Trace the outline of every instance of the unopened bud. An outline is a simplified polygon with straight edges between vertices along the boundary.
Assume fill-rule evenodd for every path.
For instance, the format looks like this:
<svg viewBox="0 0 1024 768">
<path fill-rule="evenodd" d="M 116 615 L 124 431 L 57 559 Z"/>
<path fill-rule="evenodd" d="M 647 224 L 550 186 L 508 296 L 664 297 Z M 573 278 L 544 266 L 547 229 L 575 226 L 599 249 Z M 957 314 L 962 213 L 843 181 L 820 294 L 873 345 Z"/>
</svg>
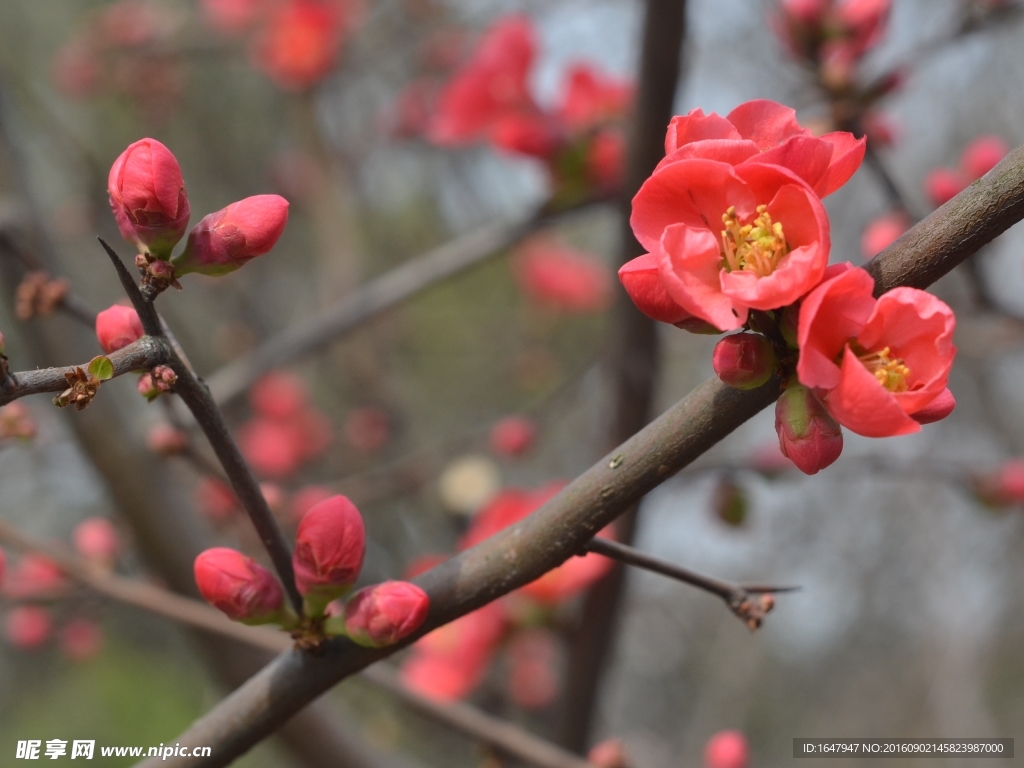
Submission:
<svg viewBox="0 0 1024 768">
<path fill-rule="evenodd" d="M 533 421 L 523 416 L 512 415 L 502 419 L 494 425 L 490 433 L 489 440 L 491 450 L 495 453 L 502 456 L 517 457 L 527 452 L 532 446 L 536 437 L 537 429 Z"/>
<path fill-rule="evenodd" d="M 745 736 L 740 731 L 722 731 L 712 736 L 706 744 L 704 758 L 706 768 L 747 768 L 749 760 L 749 750 Z"/>
<path fill-rule="evenodd" d="M 73 534 L 74 545 L 79 554 L 89 560 L 104 566 L 109 567 L 113 565 L 120 550 L 120 538 L 114 526 L 105 518 L 97 517 L 92 517 L 85 520 L 76 527 Z"/>
<path fill-rule="evenodd" d="M 720 379 L 729 386 L 745 390 L 760 387 L 770 379 L 777 365 L 777 359 L 771 343 L 763 336 L 758 334 L 743 332 L 723 337 L 716 346 L 713 355 L 713 368 Z"/>
<path fill-rule="evenodd" d="M 302 518 L 297 529 L 293 562 L 298 590 L 305 597 L 309 613 L 314 616 L 321 614 L 329 602 L 346 594 L 357 579 L 362 566 L 365 549 L 365 530 L 361 516 L 354 504 L 346 496 L 336 495 L 322 501 L 312 507 Z"/>
<path fill-rule="evenodd" d="M 278 195 L 258 195 L 241 200 L 205 217 L 190 233 L 185 251 L 173 261 L 177 277 L 192 272 L 213 276 L 223 275 L 238 269 L 249 260 L 271 250 L 281 235 L 287 222 L 289 203 Z"/>
<path fill-rule="evenodd" d="M 135 310 L 130 307 L 119 305 L 114 305 L 97 314 L 95 325 L 96 335 L 102 349 L 108 354 L 112 353 L 129 345 L 142 337 L 144 332 L 141 322 Z"/>
<path fill-rule="evenodd" d="M 44 644 L 52 632 L 52 621 L 47 610 L 41 607 L 33 606 L 18 606 L 10 611 L 5 622 L 5 630 L 8 641 L 16 647 L 25 650 L 32 650 Z"/>
<path fill-rule="evenodd" d="M 418 629 L 425 620 L 429 606 L 429 598 L 421 588 L 409 582 L 397 581 L 389 581 L 360 590 L 346 603 L 344 612 L 346 633 L 357 644 L 368 647 L 385 647 L 396 643 Z"/>
<path fill-rule="evenodd" d="M 794 382 L 783 392 L 776 404 L 776 428 L 779 438 L 781 451 L 805 474 L 812 475 L 833 463 L 842 452 L 843 438 L 840 425 L 827 411 L 808 388 Z"/>
<path fill-rule="evenodd" d="M 248 624 L 260 624 L 279 621 L 283 618 L 283 590 L 273 575 L 265 568 L 241 553 L 229 548 L 220 547 L 205 550 L 195 559 L 194 570 L 196 582 L 200 592 L 205 599 L 232 619 Z"/>
</svg>

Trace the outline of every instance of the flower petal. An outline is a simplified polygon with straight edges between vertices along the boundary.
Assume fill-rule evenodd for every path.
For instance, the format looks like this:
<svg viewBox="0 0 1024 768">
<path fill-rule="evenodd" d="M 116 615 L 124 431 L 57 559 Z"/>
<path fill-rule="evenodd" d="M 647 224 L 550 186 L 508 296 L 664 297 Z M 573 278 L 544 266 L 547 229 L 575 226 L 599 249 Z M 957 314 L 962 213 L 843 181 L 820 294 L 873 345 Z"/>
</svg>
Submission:
<svg viewBox="0 0 1024 768">
<path fill-rule="evenodd" d="M 857 357 L 846 344 L 841 366 L 840 384 L 825 394 L 824 402 L 828 410 L 839 423 L 858 434 L 869 437 L 884 437 L 910 434 L 920 431 L 921 425 L 907 415 L 892 393 L 885 389 Z"/>
<path fill-rule="evenodd" d="M 744 102 L 727 115 L 727 120 L 735 126 L 742 138 L 754 140 L 761 150 L 766 150 L 794 136 L 810 136 L 812 132 L 800 126 L 796 118 L 796 112 L 791 108 L 773 101 L 763 99 Z"/>
<path fill-rule="evenodd" d="M 666 229 L 655 253 L 658 257 L 661 279 L 670 296 L 689 313 L 710 323 L 718 329 L 729 330 L 741 327 L 746 321 L 748 310 L 735 308 L 729 298 L 722 293 L 720 279 L 722 258 L 718 240 L 709 229 L 690 227 L 684 224 L 675 224 Z"/>
</svg>

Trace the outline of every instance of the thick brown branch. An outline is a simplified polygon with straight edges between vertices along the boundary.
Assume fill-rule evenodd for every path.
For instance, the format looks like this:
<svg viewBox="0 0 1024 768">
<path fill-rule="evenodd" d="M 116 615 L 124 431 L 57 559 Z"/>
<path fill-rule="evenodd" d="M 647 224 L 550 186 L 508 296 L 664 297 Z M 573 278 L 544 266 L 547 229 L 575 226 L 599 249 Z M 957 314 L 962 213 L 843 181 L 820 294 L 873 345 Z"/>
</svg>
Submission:
<svg viewBox="0 0 1024 768">
<path fill-rule="evenodd" d="M 594 535 L 615 517 L 777 398 L 780 384 L 776 379 L 753 391 L 732 390 L 716 380 L 709 380 L 574 481 L 533 515 L 420 576 L 417 580 L 430 594 L 431 610 L 422 632 L 429 631 L 529 582 L 583 550 Z M 344 640 L 330 642 L 319 656 L 293 651 L 284 653 L 189 728 L 179 741 L 212 746 L 212 757 L 188 760 L 189 768 L 216 768 L 227 765 L 339 680 L 394 652 L 398 647 L 376 650 L 358 648 Z M 880 294 L 901 284 L 925 288 L 1024 216 L 1024 147 L 1012 151 L 994 170 L 923 221 L 868 264 Z M 143 761 L 144 768 L 185 765 L 184 761 Z"/>
<path fill-rule="evenodd" d="M 538 229 L 570 211 L 552 213 L 543 208 L 527 217 L 513 222 L 488 225 L 427 251 L 368 283 L 336 303 L 320 316 L 281 332 L 247 355 L 231 363 L 209 377 L 209 388 L 216 402 L 222 404 L 230 402 L 242 394 L 266 371 L 293 361 L 324 347 L 375 316 L 401 303 L 434 284 L 459 273 L 514 245 Z M 574 211 L 593 202 L 574 207 Z"/>
<path fill-rule="evenodd" d="M 5 380 L 0 382 L 0 405 L 4 405 L 27 395 L 60 392 L 68 387 L 67 374 L 74 374 L 77 368 L 87 368 L 88 362 L 78 366 L 50 368 L 19 372 L 14 372 Z M 161 339 L 145 336 L 128 346 L 107 356 L 113 364 L 115 377 L 169 362 L 170 349 Z"/>
</svg>

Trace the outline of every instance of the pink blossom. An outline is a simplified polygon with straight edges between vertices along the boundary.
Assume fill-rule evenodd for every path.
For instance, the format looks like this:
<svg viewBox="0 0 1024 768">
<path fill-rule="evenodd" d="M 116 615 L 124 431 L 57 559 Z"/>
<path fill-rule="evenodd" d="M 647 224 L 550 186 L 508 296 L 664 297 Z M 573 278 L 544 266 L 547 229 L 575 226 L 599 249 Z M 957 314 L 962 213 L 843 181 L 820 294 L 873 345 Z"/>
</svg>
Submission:
<svg viewBox="0 0 1024 768">
<path fill-rule="evenodd" d="M 938 398 L 946 398 L 946 384 L 956 351 L 952 339 L 956 320 L 948 306 L 930 294 L 913 288 L 897 287 L 875 300 L 873 279 L 865 270 L 852 268 L 841 271 L 833 268 L 833 275 L 816 288 L 802 301 L 798 329 L 800 356 L 797 371 L 801 383 L 819 392 L 821 401 L 836 420 L 856 433 L 875 438 L 917 432 L 921 426 L 912 416 L 931 407 Z"/>
<path fill-rule="evenodd" d="M 820 281 L 828 261 L 830 245 L 829 220 L 818 196 L 785 167 L 755 163 L 732 164 L 707 159 L 686 159 L 662 165 L 643 185 L 633 201 L 632 228 L 639 242 L 657 258 L 661 281 L 669 296 L 687 312 L 721 330 L 739 329 L 746 321 L 749 310 L 771 310 L 793 303 Z"/>
<path fill-rule="evenodd" d="M 718 732 L 710 738 L 705 747 L 704 760 L 705 768 L 747 768 L 749 761 L 749 750 L 746 738 L 740 731 L 731 730 Z"/>
<path fill-rule="evenodd" d="M 238 269 L 251 259 L 269 252 L 279 239 L 287 223 L 289 203 L 279 195 L 258 195 L 243 199 L 205 217 L 190 231 L 185 251 L 173 260 L 176 277 L 192 272 L 212 276 L 220 276 Z"/>
<path fill-rule="evenodd" d="M 538 303 L 568 312 L 596 312 L 607 307 L 611 299 L 611 279 L 607 269 L 600 261 L 588 254 L 543 238 L 535 238 L 522 247 L 517 254 L 513 265 L 516 279 L 525 294 Z"/>
<path fill-rule="evenodd" d="M 292 90 L 306 90 L 331 73 L 336 65 L 344 33 L 351 23 L 351 11 L 345 0 L 286 0 L 275 6 L 263 25 L 253 50 L 254 64 L 280 87 Z"/>
<path fill-rule="evenodd" d="M 82 557 L 106 566 L 111 566 L 116 560 L 121 548 L 120 538 L 115 528 L 107 519 L 99 517 L 90 517 L 80 523 L 74 530 L 73 537 L 75 548 Z"/>
<path fill-rule="evenodd" d="M 283 609 L 284 594 L 280 585 L 271 573 L 252 559 L 232 549 L 220 547 L 206 550 L 195 559 L 194 570 L 196 583 L 203 598 L 226 614 L 229 618 L 249 624 L 260 624 L 280 620 Z"/>
<path fill-rule="evenodd" d="M 177 160 L 167 147 L 154 139 L 146 138 L 131 144 L 115 161 L 109 173 L 108 186 L 110 204 L 122 236 L 142 250 L 162 259 L 168 258 L 175 244 L 183 237 L 188 225 L 190 209 L 180 168 Z"/>
<path fill-rule="evenodd" d="M 630 298 L 641 312 L 654 320 L 674 324 L 680 323 L 692 318 L 669 294 L 660 276 L 659 260 L 655 254 L 644 254 L 626 263 L 618 272 L 619 279 Z"/>
<path fill-rule="evenodd" d="M 117 304 L 98 313 L 95 323 L 95 332 L 101 348 L 108 354 L 112 353 L 127 346 L 141 338 L 145 334 L 140 320 L 134 308 Z"/>
<path fill-rule="evenodd" d="M 33 552 L 24 555 L 8 573 L 4 587 L 4 594 L 14 600 L 51 596 L 63 589 L 67 585 L 63 573 L 57 564 L 45 556 Z"/>
<path fill-rule="evenodd" d="M 621 120 L 632 99 L 634 88 L 630 81 L 611 78 L 587 63 L 578 63 L 571 66 L 567 72 L 557 113 L 563 125 L 573 132 L 586 131 L 603 124 Z"/>
<path fill-rule="evenodd" d="M 389 581 L 361 590 L 351 597 L 345 605 L 345 630 L 350 639 L 360 645 L 377 648 L 393 645 L 417 630 L 426 618 L 429 607 L 429 598 L 421 588 L 409 582 Z"/>
<path fill-rule="evenodd" d="M 238 436 L 238 444 L 244 456 L 258 474 L 272 479 L 283 479 L 295 473 L 302 464 L 306 456 L 306 449 L 303 443 L 303 434 L 292 422 L 256 417 L 241 427 Z"/>
<path fill-rule="evenodd" d="M 52 633 L 52 621 L 49 613 L 46 609 L 36 606 L 19 606 L 14 608 L 8 613 L 5 623 L 5 633 L 9 642 L 15 647 L 25 650 L 33 650 L 44 644 Z"/>
<path fill-rule="evenodd" d="M 302 380 L 297 375 L 284 371 L 271 371 L 258 380 L 249 393 L 250 406 L 256 413 L 267 418 L 284 420 L 297 416 L 306 407 L 308 400 L 308 393 Z"/>
<path fill-rule="evenodd" d="M 353 503 L 346 496 L 336 495 L 316 504 L 303 516 L 298 525 L 293 561 L 299 593 L 316 601 L 320 611 L 329 602 L 347 593 L 358 577 L 365 553 L 365 531 L 361 515 Z"/>
</svg>

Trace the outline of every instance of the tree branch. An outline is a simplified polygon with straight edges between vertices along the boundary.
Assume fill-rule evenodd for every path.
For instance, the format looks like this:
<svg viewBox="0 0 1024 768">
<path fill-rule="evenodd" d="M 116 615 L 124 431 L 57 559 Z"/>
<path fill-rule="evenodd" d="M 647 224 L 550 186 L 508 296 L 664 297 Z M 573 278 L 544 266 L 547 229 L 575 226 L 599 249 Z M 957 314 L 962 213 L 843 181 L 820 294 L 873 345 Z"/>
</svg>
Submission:
<svg viewBox="0 0 1024 768">
<path fill-rule="evenodd" d="M 535 231 L 561 217 L 602 201 L 590 201 L 568 209 L 553 213 L 545 207 L 520 220 L 489 225 L 460 236 L 411 259 L 400 266 L 371 281 L 340 300 L 318 317 L 284 330 L 248 354 L 222 368 L 209 377 L 209 387 L 215 401 L 223 406 L 242 394 L 264 373 L 273 368 L 286 364 L 324 347 L 373 317 L 399 304 L 438 282 L 457 274 L 516 244 Z"/>
<path fill-rule="evenodd" d="M 342 639 L 328 643 L 317 656 L 294 650 L 284 653 L 191 726 L 178 741 L 212 746 L 211 758 L 142 762 L 143 768 L 168 767 L 219 768 L 230 763 L 332 685 L 434 629 L 532 581 L 585 549 L 590 539 L 618 515 L 776 399 L 781 387 L 775 378 L 761 388 L 745 391 L 731 389 L 717 380 L 709 380 L 583 474 L 532 515 L 418 577 L 415 581 L 430 594 L 431 610 L 422 629 L 400 645 L 382 649 L 362 649 Z M 1024 146 L 1013 150 L 994 170 L 922 221 L 867 265 L 876 282 L 876 295 L 901 285 L 925 288 L 1024 216 Z"/>
</svg>

